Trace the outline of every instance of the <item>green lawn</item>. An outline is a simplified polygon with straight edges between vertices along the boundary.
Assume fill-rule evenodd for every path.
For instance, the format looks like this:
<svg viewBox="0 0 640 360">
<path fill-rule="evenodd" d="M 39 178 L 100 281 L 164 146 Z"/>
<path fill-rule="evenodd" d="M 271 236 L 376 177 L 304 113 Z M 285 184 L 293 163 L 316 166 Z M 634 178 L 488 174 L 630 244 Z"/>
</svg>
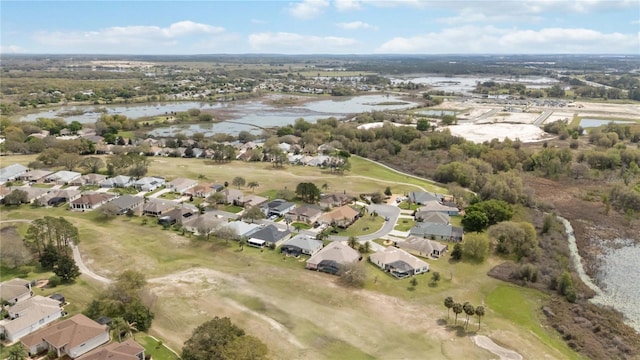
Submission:
<svg viewBox="0 0 640 360">
<path fill-rule="evenodd" d="M 127 187 L 129 188 L 113 188 L 108 190 L 108 192 L 115 193 L 122 195 L 128 194 L 130 195 L 134 195 L 138 193 L 139 191 L 136 189 L 132 187 Z"/>
<path fill-rule="evenodd" d="M 487 305 L 494 311 L 509 319 L 513 322 L 529 330 L 537 336 L 543 342 L 551 345 L 562 352 L 566 359 L 580 359 L 580 356 L 575 353 L 557 336 L 552 336 L 541 326 L 539 309 L 541 300 L 548 298 L 539 291 L 505 284 L 496 287 L 486 298 Z"/>
<path fill-rule="evenodd" d="M 449 191 L 443 186 L 427 179 L 409 175 L 404 175 L 376 164 L 364 158 L 356 156 L 350 157 L 351 167 L 351 173 L 356 173 L 360 175 L 381 179 L 383 183 L 403 183 L 415 185 L 423 188 L 428 191 L 445 194 Z M 400 193 L 397 188 L 391 185 L 391 190 L 395 193 Z M 414 191 L 417 189 L 413 189 L 410 191 Z"/>
<path fill-rule="evenodd" d="M 145 351 L 145 355 L 150 355 L 152 359 L 157 360 L 176 360 L 180 358 L 163 344 L 160 344 L 159 341 L 146 334 L 142 333 L 137 333 L 134 337 L 137 342 L 144 347 Z"/>
<path fill-rule="evenodd" d="M 31 187 L 38 188 L 51 188 L 55 185 L 53 184 L 35 183 L 36 184 L 32 184 Z"/>
<path fill-rule="evenodd" d="M 234 205 L 224 205 L 220 208 L 222 208 L 222 210 L 233 213 L 238 213 L 242 211 L 243 209 L 243 207 Z"/>
<path fill-rule="evenodd" d="M 408 231 L 417 224 L 415 221 L 410 219 L 399 218 L 394 230 L 401 231 L 406 232 L 404 231 Z"/>
<path fill-rule="evenodd" d="M 420 206 L 420 205 L 413 203 L 411 203 L 404 201 L 400 203 L 399 202 L 398 206 L 400 209 L 405 210 L 417 210 Z"/>
<path fill-rule="evenodd" d="M 294 229 L 307 230 L 311 228 L 311 226 L 305 223 L 301 222 L 293 222 L 291 225 Z"/>
<path fill-rule="evenodd" d="M 181 197 L 181 194 L 172 192 L 168 192 L 160 195 L 159 198 L 167 199 L 169 200 L 173 200 L 177 199 Z"/>
<path fill-rule="evenodd" d="M 460 227 L 462 226 L 461 222 L 462 218 L 462 216 L 451 216 L 450 219 L 451 225 L 455 226 Z"/>
<path fill-rule="evenodd" d="M 359 236 L 371 234 L 377 232 L 382 226 L 384 222 L 384 218 L 379 216 L 370 216 L 368 213 L 363 216 L 346 229 L 345 230 L 341 230 L 335 235 L 344 236 Z"/>
<path fill-rule="evenodd" d="M 99 189 L 101 187 L 98 185 L 84 185 L 77 188 L 81 191 L 94 191 Z"/>
<path fill-rule="evenodd" d="M 145 195 L 145 197 L 149 197 L 149 196 L 159 192 L 163 190 L 164 188 L 165 187 L 160 187 L 150 192 L 147 192 Z"/>
</svg>

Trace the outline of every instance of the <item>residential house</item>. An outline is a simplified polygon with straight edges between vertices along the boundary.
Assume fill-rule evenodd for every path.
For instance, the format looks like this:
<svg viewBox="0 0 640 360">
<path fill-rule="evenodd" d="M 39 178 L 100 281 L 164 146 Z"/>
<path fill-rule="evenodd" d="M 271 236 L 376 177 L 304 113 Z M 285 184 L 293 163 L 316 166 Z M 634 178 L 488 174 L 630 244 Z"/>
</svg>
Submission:
<svg viewBox="0 0 640 360">
<path fill-rule="evenodd" d="M 72 171 L 61 170 L 46 177 L 44 182 L 54 182 L 60 185 L 66 185 L 81 177 L 82 175 L 81 173 Z"/>
<path fill-rule="evenodd" d="M 349 227 L 352 223 L 356 221 L 360 214 L 360 213 L 348 205 L 346 205 L 339 207 L 335 208 L 329 212 L 322 214 L 318 220 L 319 224 L 324 224 L 332 226 L 337 226 L 343 228 Z"/>
<path fill-rule="evenodd" d="M 143 215 L 158 217 L 162 217 L 165 213 L 179 205 L 178 203 L 173 201 L 161 199 L 153 198 L 149 198 L 143 206 Z"/>
<path fill-rule="evenodd" d="M 309 166 L 313 166 L 320 167 L 325 165 L 330 159 L 330 157 L 328 156 L 323 155 L 319 155 L 314 157 L 306 164 Z"/>
<path fill-rule="evenodd" d="M 226 204 L 232 204 L 236 205 L 240 199 L 244 196 L 243 192 L 237 189 L 233 189 L 227 188 L 220 192 L 221 195 L 222 193 L 222 201 Z"/>
<path fill-rule="evenodd" d="M 448 245 L 445 245 L 433 240 L 412 236 L 402 241 L 395 242 L 395 246 L 415 255 L 426 257 L 430 257 L 437 258 L 443 255 L 448 249 Z"/>
<path fill-rule="evenodd" d="M 229 230 L 234 233 L 236 238 L 246 237 L 250 237 L 253 233 L 257 231 L 261 228 L 259 224 L 253 224 L 247 223 L 243 221 L 235 221 L 222 224 L 221 227 Z"/>
<path fill-rule="evenodd" d="M 73 201 L 81 197 L 82 192 L 78 190 L 66 189 L 54 189 L 49 192 L 38 200 L 38 203 L 43 206 L 58 206 L 63 204 L 69 202 Z"/>
<path fill-rule="evenodd" d="M 297 256 L 301 254 L 312 256 L 323 248 L 323 242 L 305 234 L 298 234 L 285 242 L 281 247 L 281 252 L 290 255 Z"/>
<path fill-rule="evenodd" d="M 289 211 L 286 215 L 287 219 L 292 222 L 302 222 L 308 224 L 313 224 L 318 221 L 322 213 L 322 209 L 314 205 L 303 205 L 295 208 Z"/>
<path fill-rule="evenodd" d="M 38 188 L 34 187 L 10 187 L 11 191 L 19 190 L 23 191 L 27 193 L 27 202 L 29 203 L 33 203 L 41 198 L 46 195 L 49 191 L 49 189 Z"/>
<path fill-rule="evenodd" d="M 73 360 L 84 354 L 109 341 L 109 328 L 105 325 L 101 325 L 82 314 L 78 314 L 70 318 L 50 325 L 26 336 L 21 339 L 22 344 L 28 349 L 30 355 L 34 355 L 42 351 L 46 350 L 55 352 L 57 357 L 67 356 Z"/>
<path fill-rule="evenodd" d="M 173 192 L 183 194 L 192 188 L 198 185 L 198 181 L 186 178 L 176 178 L 166 184 L 166 188 L 170 189 Z"/>
<path fill-rule="evenodd" d="M 287 213 L 292 210 L 296 207 L 295 203 L 289 202 L 285 200 L 281 199 L 278 199 L 271 201 L 264 205 L 262 209 L 266 216 L 272 216 L 274 215 L 279 217 L 283 216 Z"/>
<path fill-rule="evenodd" d="M 117 197 L 116 195 L 107 193 L 88 193 L 84 194 L 79 198 L 70 202 L 70 209 L 80 211 L 89 211 L 94 210 L 105 204 L 111 200 Z"/>
<path fill-rule="evenodd" d="M 90 173 L 92 174 L 87 174 L 83 175 L 78 179 L 75 180 L 70 183 L 70 185 L 78 186 L 91 185 L 98 185 L 103 181 L 107 179 L 107 175 L 98 174 Z"/>
<path fill-rule="evenodd" d="M 20 180 L 21 180 L 32 183 L 43 183 L 47 177 L 54 173 L 52 172 L 47 170 L 37 169 L 36 170 L 32 170 L 25 173 L 20 176 Z"/>
<path fill-rule="evenodd" d="M 17 180 L 27 172 L 29 171 L 29 168 L 23 165 L 19 164 L 13 164 L 0 169 L 0 184 L 5 184 L 3 183 Z"/>
<path fill-rule="evenodd" d="M 200 183 L 188 191 L 187 194 L 192 196 L 202 198 L 206 198 L 212 194 L 216 192 L 216 190 L 214 189 L 212 184 L 208 183 Z"/>
<path fill-rule="evenodd" d="M 320 250 L 307 260 L 306 265 L 306 269 L 322 271 L 333 274 L 338 274 L 342 266 L 359 261 L 362 258 L 359 252 L 348 246 L 346 242 L 334 241 L 329 244 Z"/>
<path fill-rule="evenodd" d="M 249 236 L 249 243 L 253 240 L 260 240 L 264 242 L 264 244 L 277 246 L 281 243 L 289 238 L 291 233 L 289 230 L 280 231 L 275 225 L 272 224 L 265 226 L 254 232 Z"/>
<path fill-rule="evenodd" d="M 163 213 L 163 215 L 159 217 L 158 222 L 161 224 L 178 224 L 182 225 L 186 220 L 199 213 L 199 209 L 188 206 L 181 205 L 183 206 L 173 208 Z"/>
<path fill-rule="evenodd" d="M 130 338 L 120 343 L 118 342 L 113 342 L 101 347 L 95 349 L 79 357 L 78 360 L 107 360 L 111 359 L 116 360 L 145 360 L 145 355 L 144 348 L 132 339 Z"/>
<path fill-rule="evenodd" d="M 258 195 L 248 194 L 249 195 L 244 195 L 237 201 L 236 205 L 242 206 L 246 208 L 256 206 L 261 206 L 265 204 L 268 200 L 268 198 L 259 196 Z"/>
<path fill-rule="evenodd" d="M 334 193 L 332 194 L 328 194 L 321 197 L 318 203 L 319 206 L 324 209 L 327 208 L 331 208 L 338 207 L 346 205 L 350 203 L 354 200 L 353 196 L 342 193 Z"/>
<path fill-rule="evenodd" d="M 383 270 L 390 273 L 397 278 L 404 278 L 410 276 L 428 272 L 429 270 L 429 265 L 422 260 L 399 248 L 393 247 L 388 247 L 384 250 L 370 255 L 369 260 L 374 264 Z"/>
<path fill-rule="evenodd" d="M 56 320 L 62 316 L 62 311 L 59 301 L 39 295 L 36 295 L 7 308 L 9 314 L 7 319 L 0 320 L 0 334 L 4 334 L 5 339 L 10 342 L 14 342 Z"/>
<path fill-rule="evenodd" d="M 182 224 L 186 231 L 192 232 L 197 235 L 207 235 L 209 234 L 218 227 L 224 223 L 221 216 L 213 212 L 207 212 L 203 214 L 198 213 L 184 220 Z"/>
<path fill-rule="evenodd" d="M 224 185 L 220 184 L 213 184 L 212 187 L 215 191 L 216 192 L 221 192 L 221 191 L 225 190 L 225 189 Z"/>
<path fill-rule="evenodd" d="M 454 226 L 450 224 L 434 223 L 426 222 L 422 222 L 411 228 L 409 232 L 411 236 L 415 236 L 437 240 L 459 242 L 463 240 L 463 228 Z"/>
<path fill-rule="evenodd" d="M 25 279 L 15 278 L 10 280 L 0 283 L 0 299 L 6 301 L 12 305 L 27 299 L 31 297 L 32 295 L 31 283 Z"/>
<path fill-rule="evenodd" d="M 145 198 L 131 195 L 122 195 L 117 198 L 109 202 L 115 207 L 118 215 L 122 215 L 126 214 L 130 211 L 136 213 L 140 213 Z"/>
<path fill-rule="evenodd" d="M 161 177 L 144 177 L 137 180 L 133 183 L 133 187 L 134 187 L 140 191 L 144 191 L 148 192 L 153 191 L 165 184 L 165 179 Z"/>
<path fill-rule="evenodd" d="M 457 216 L 459 213 L 459 208 L 445 205 L 436 200 L 432 200 L 425 203 L 420 207 L 416 210 L 416 214 L 420 213 L 433 212 L 441 212 L 451 216 Z"/>
<path fill-rule="evenodd" d="M 440 195 L 430 192 L 422 191 L 420 192 L 409 192 L 408 197 L 408 201 L 415 204 L 422 205 L 432 201 L 438 201 L 438 202 L 442 201 L 442 197 Z"/>
<path fill-rule="evenodd" d="M 450 217 L 448 214 L 441 212 L 435 212 L 429 211 L 431 212 L 415 212 L 415 220 L 419 222 L 426 222 L 446 224 L 450 224 Z"/>
<path fill-rule="evenodd" d="M 105 188 L 126 188 L 132 186 L 134 182 L 133 177 L 123 175 L 119 175 L 114 177 L 106 179 L 99 183 L 100 187 Z"/>
</svg>

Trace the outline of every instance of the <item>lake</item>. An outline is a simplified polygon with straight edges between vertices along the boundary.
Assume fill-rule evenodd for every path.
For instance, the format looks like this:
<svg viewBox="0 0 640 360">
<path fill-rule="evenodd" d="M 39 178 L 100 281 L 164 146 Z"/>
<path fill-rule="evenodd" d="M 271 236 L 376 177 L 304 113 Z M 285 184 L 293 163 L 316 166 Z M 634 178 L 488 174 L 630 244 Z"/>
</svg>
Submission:
<svg viewBox="0 0 640 360">
<path fill-rule="evenodd" d="M 539 76 L 505 77 L 476 77 L 456 76 L 448 77 L 444 76 L 414 75 L 412 76 L 405 76 L 401 78 L 390 78 L 392 83 L 406 82 L 409 81 L 418 84 L 428 85 L 435 90 L 441 90 L 447 92 L 451 92 L 469 94 L 475 89 L 477 83 L 481 82 L 492 81 L 500 83 L 520 83 L 528 87 L 535 88 L 540 88 L 549 87 L 558 83 L 558 80 L 552 78 Z"/>
<path fill-rule="evenodd" d="M 312 123 L 319 119 L 331 117 L 342 118 L 358 113 L 374 111 L 401 110 L 419 106 L 417 102 L 403 100 L 397 96 L 378 94 L 349 97 L 316 98 L 299 105 L 280 107 L 274 106 L 264 102 L 272 99 L 283 98 L 283 96 L 273 96 L 258 100 L 250 100 L 220 103 L 186 102 L 120 105 L 104 105 L 98 107 L 106 109 L 108 114 L 120 114 L 132 118 L 162 115 L 168 112 L 180 112 L 195 108 L 202 110 L 213 110 L 214 114 L 216 110 L 224 110 L 225 118 L 233 121 L 214 124 L 198 124 L 186 126 L 178 125 L 154 129 L 150 134 L 160 136 L 168 136 L 178 132 L 182 132 L 187 135 L 194 132 L 203 132 L 207 134 L 222 132 L 234 135 L 245 129 L 258 134 L 263 127 L 283 126 L 294 123 L 296 119 L 303 118 Z M 81 106 L 63 107 L 22 116 L 19 120 L 28 121 L 34 121 L 39 117 L 56 117 L 58 113 L 76 110 L 89 111 L 85 114 L 63 117 L 67 122 L 76 121 L 83 123 L 93 123 L 101 116 L 100 112 L 93 111 L 97 106 Z"/>
<path fill-rule="evenodd" d="M 632 124 L 635 122 L 631 121 L 617 120 L 605 119 L 601 119 L 583 118 L 580 122 L 579 126 L 583 128 L 590 128 L 597 127 L 609 124 L 609 123 L 624 124 Z"/>
</svg>

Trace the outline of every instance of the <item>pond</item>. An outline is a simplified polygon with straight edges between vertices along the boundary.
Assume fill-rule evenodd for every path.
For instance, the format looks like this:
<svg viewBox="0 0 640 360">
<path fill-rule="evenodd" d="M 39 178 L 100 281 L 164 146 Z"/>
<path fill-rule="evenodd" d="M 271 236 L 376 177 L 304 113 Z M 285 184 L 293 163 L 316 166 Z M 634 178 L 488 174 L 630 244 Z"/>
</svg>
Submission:
<svg viewBox="0 0 640 360">
<path fill-rule="evenodd" d="M 583 128 L 590 128 L 597 127 L 609 124 L 609 123 L 622 124 L 632 124 L 635 122 L 631 121 L 603 119 L 583 118 L 580 122 L 579 126 Z"/>
<path fill-rule="evenodd" d="M 435 109 L 431 110 L 427 110 L 417 111 L 414 113 L 429 116 L 441 117 L 447 115 L 456 115 L 456 112 L 451 110 L 440 110 Z"/>
<path fill-rule="evenodd" d="M 269 104 L 265 101 L 281 98 L 283 96 L 273 96 L 258 100 L 219 103 L 187 102 L 163 103 L 136 105 L 111 105 L 99 106 L 111 114 L 120 114 L 132 118 L 162 115 L 166 113 L 185 111 L 194 108 L 202 110 L 213 110 L 214 116 L 217 110 L 222 110 L 229 121 L 215 124 L 199 124 L 184 126 L 178 125 L 155 129 L 150 134 L 157 136 L 167 136 L 180 132 L 189 135 L 195 132 L 202 132 L 209 135 L 222 132 L 234 135 L 244 130 L 259 134 L 262 128 L 288 125 L 294 123 L 296 119 L 303 118 L 310 122 L 315 122 L 319 119 L 331 117 L 341 118 L 363 112 L 407 109 L 421 105 L 415 102 L 403 100 L 397 96 L 385 95 L 364 95 L 351 97 L 314 98 L 301 104 L 288 107 L 280 107 Z M 76 121 L 83 123 L 94 123 L 102 114 L 96 111 L 96 106 L 74 106 L 72 107 L 63 107 L 23 116 L 20 120 L 29 121 L 34 121 L 39 117 L 55 117 L 64 112 L 78 110 L 89 111 L 82 115 L 63 117 L 67 122 Z"/>
</svg>

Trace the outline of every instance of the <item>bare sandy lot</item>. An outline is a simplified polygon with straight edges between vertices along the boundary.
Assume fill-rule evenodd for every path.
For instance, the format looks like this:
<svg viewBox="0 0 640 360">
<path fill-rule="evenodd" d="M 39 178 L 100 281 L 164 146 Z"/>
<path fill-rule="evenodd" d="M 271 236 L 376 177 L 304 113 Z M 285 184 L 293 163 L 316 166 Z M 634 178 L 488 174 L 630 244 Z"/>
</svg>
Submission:
<svg viewBox="0 0 640 360">
<path fill-rule="evenodd" d="M 460 136 L 472 142 L 481 143 L 485 141 L 490 141 L 495 138 L 502 141 L 507 137 L 512 140 L 520 139 L 523 142 L 530 142 L 539 141 L 550 136 L 537 126 L 528 124 L 516 124 L 493 123 L 489 124 L 464 124 L 451 126 L 447 127 L 453 135 Z"/>
</svg>

